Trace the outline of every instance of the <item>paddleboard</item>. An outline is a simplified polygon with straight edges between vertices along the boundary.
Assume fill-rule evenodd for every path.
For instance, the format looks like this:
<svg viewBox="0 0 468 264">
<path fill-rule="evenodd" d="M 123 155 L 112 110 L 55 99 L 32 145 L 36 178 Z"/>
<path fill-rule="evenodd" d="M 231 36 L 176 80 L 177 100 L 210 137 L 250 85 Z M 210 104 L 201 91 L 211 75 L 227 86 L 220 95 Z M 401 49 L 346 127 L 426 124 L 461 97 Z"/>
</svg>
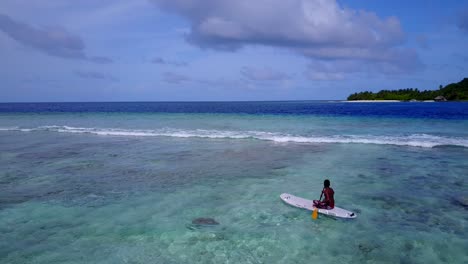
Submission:
<svg viewBox="0 0 468 264">
<path fill-rule="evenodd" d="M 280 197 L 284 202 L 292 206 L 304 209 L 311 211 L 315 210 L 316 208 L 313 204 L 313 200 L 310 200 L 295 196 L 287 193 L 284 193 L 280 195 Z M 348 218 L 350 219 L 355 218 L 358 216 L 356 214 L 352 212 L 335 206 L 334 208 L 329 210 L 327 209 L 318 208 L 318 213 L 335 217 L 344 218 Z"/>
</svg>

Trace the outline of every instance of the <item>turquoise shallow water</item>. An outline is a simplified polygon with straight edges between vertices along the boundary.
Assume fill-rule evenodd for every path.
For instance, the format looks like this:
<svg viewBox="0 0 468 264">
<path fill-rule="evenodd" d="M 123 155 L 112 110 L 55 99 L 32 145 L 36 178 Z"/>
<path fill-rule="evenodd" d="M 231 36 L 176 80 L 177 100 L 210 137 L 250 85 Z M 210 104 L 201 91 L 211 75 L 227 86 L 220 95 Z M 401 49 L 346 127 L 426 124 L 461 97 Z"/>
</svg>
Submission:
<svg viewBox="0 0 468 264">
<path fill-rule="evenodd" d="M 348 117 L 215 114 L 89 113 L 37 114 L 0 114 L 0 263 L 308 263 L 316 261 L 322 263 L 468 263 L 468 195 L 467 191 L 468 155 L 468 122 L 464 120 L 447 120 L 407 118 Z M 348 221 L 320 216 L 318 220 L 312 220 L 309 212 L 287 206 L 280 201 L 279 194 L 286 192 L 311 199 L 319 198 L 323 178 L 329 178 L 336 193 L 336 205 L 358 213 L 357 219 Z M 197 218 L 214 218 L 220 225 L 198 225 L 191 222 Z"/>
</svg>

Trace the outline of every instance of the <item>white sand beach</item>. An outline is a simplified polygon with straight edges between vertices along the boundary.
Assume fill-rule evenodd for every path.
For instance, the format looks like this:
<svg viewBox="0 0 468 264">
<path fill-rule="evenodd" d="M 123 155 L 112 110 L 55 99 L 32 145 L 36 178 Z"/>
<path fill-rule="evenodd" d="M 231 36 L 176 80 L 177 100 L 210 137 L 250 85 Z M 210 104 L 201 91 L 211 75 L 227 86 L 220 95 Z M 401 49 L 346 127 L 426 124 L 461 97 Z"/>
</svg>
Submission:
<svg viewBox="0 0 468 264">
<path fill-rule="evenodd" d="M 386 103 L 397 102 L 401 102 L 403 101 L 395 100 L 357 100 L 349 101 L 346 100 L 342 102 L 358 103 L 363 103 L 361 102 L 370 103 Z"/>
</svg>

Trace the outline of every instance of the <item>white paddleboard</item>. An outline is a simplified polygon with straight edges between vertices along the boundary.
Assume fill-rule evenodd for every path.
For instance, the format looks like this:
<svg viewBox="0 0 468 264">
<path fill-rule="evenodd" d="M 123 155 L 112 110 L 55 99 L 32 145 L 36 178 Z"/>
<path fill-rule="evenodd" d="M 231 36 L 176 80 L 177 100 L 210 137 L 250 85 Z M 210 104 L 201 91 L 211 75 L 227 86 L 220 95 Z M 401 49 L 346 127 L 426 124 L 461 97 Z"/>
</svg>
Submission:
<svg viewBox="0 0 468 264">
<path fill-rule="evenodd" d="M 313 200 L 310 200 L 295 196 L 287 193 L 284 193 L 280 195 L 280 197 L 284 202 L 292 206 L 304 209 L 311 211 L 315 210 L 316 208 L 313 204 Z M 325 209 L 318 208 L 318 213 L 319 213 L 335 217 L 344 218 L 356 218 L 356 214 L 352 212 L 335 206 L 334 208 L 329 210 Z"/>
</svg>

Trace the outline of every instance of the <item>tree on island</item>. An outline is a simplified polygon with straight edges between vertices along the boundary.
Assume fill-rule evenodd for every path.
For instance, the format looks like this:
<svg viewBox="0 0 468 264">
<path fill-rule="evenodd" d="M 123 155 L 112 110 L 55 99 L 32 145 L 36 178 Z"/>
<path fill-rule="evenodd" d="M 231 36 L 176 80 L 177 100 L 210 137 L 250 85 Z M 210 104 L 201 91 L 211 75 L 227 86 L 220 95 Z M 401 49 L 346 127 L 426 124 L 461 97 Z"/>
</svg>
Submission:
<svg viewBox="0 0 468 264">
<path fill-rule="evenodd" d="M 404 101 L 415 100 L 433 100 L 438 96 L 442 96 L 449 100 L 468 100 L 468 78 L 464 78 L 463 80 L 457 83 L 453 83 L 446 86 L 445 87 L 439 86 L 439 90 L 428 90 L 420 91 L 416 88 L 411 88 L 395 90 L 382 90 L 376 93 L 368 91 L 361 92 L 352 94 L 348 96 L 347 100 L 396 100 Z"/>
</svg>

